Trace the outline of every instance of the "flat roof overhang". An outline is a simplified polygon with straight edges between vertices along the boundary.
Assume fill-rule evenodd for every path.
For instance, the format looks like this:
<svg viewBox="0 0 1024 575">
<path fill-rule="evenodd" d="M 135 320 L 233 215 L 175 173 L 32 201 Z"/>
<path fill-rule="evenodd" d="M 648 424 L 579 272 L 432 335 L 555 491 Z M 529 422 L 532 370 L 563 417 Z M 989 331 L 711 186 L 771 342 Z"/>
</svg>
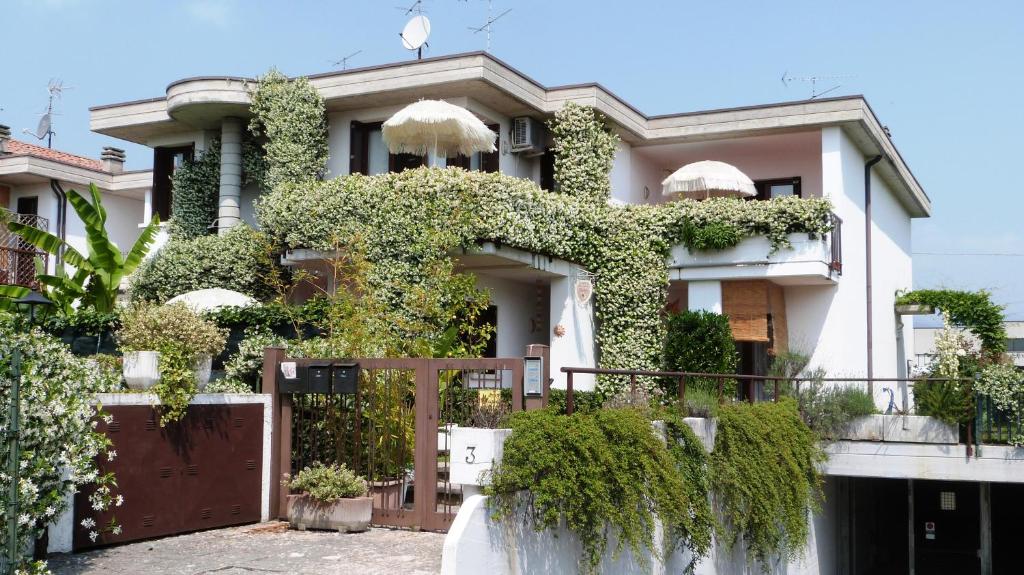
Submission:
<svg viewBox="0 0 1024 575">
<path fill-rule="evenodd" d="M 865 155 L 881 154 L 887 159 L 875 168 L 892 187 L 913 217 L 927 217 L 931 210 L 930 202 L 862 95 L 652 116 L 647 116 L 598 83 L 546 87 L 485 52 L 467 53 L 307 76 L 310 82 L 321 92 L 330 112 L 407 103 L 422 98 L 470 97 L 507 115 L 549 116 L 569 102 L 592 106 L 609 118 L 624 141 L 637 146 L 731 138 L 841 125 Z M 199 77 L 180 80 L 168 86 L 166 97 L 90 108 L 90 130 L 141 144 L 156 137 L 209 128 L 226 115 L 247 116 L 248 95 L 245 86 L 251 79 L 231 77 Z"/>
<path fill-rule="evenodd" d="M 95 184 L 102 192 L 127 197 L 137 198 L 152 186 L 152 170 L 127 171 L 120 173 L 97 172 L 89 169 L 31 156 L 0 157 L 0 183 L 15 185 L 45 184 L 54 179 L 67 184 L 74 185 L 78 191 L 85 192 L 90 184 Z"/>
</svg>

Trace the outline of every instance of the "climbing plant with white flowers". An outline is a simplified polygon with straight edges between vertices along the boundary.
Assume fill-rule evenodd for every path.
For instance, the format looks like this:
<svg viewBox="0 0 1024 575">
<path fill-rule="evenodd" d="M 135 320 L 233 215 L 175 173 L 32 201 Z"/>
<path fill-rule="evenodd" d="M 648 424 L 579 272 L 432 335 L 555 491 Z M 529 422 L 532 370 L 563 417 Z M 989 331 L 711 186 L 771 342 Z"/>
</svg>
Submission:
<svg viewBox="0 0 1024 575">
<path fill-rule="evenodd" d="M 82 488 L 89 486 L 91 508 L 97 515 L 122 504 L 123 498 L 117 493 L 115 476 L 103 470 L 103 463 L 117 458 L 110 441 L 104 434 L 96 432 L 97 418 L 106 417 L 91 400 L 96 393 L 113 391 L 120 387 L 117 374 L 102 368 L 93 361 L 74 356 L 61 341 L 39 332 L 20 329 L 11 316 L 0 315 L 0 427 L 4 432 L 10 428 L 9 413 L 13 378 L 12 359 L 15 349 L 22 354 L 20 393 L 20 441 L 18 497 L 19 546 L 25 550 L 41 534 L 46 525 L 59 517 L 68 508 L 68 496 Z M 8 509 L 8 491 L 12 477 L 7 474 L 9 455 L 5 443 L 0 454 L 0 520 L 6 526 Z M 121 529 L 114 519 L 101 523 L 87 516 L 77 528 L 86 529 L 86 535 L 94 540 L 106 531 L 117 534 Z M 46 569 L 44 562 L 34 562 L 27 558 L 19 562 L 19 573 L 44 573 Z"/>
</svg>

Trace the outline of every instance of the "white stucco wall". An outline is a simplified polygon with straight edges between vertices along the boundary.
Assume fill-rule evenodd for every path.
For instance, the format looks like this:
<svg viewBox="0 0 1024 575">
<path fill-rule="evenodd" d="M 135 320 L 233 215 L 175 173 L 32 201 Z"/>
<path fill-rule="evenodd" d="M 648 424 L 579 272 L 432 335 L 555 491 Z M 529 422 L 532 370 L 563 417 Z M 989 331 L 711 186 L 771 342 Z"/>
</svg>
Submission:
<svg viewBox="0 0 1024 575">
<path fill-rule="evenodd" d="M 107 212 L 107 230 L 111 240 L 115 242 L 123 252 L 127 252 L 138 238 L 140 231 L 138 224 L 142 221 L 144 212 L 144 201 L 141 196 L 136 198 L 104 193 L 102 197 L 103 205 Z M 12 188 L 9 209 L 16 210 L 18 198 L 38 197 L 38 215 L 48 219 L 48 232 L 57 234 L 57 199 L 48 183 L 22 185 Z M 66 239 L 71 246 L 83 253 L 87 251 L 84 226 L 69 203 L 67 207 Z M 89 200 L 88 190 L 78 185 L 61 182 L 65 192 L 69 194 L 78 192 Z M 53 270 L 53 258 L 49 258 L 49 270 Z"/>
<path fill-rule="evenodd" d="M 831 376 L 865 377 L 867 373 L 866 329 L 866 259 L 864 225 L 864 192 L 863 177 L 865 157 L 840 127 L 823 128 L 821 135 L 822 192 L 833 203 L 834 211 L 843 221 L 843 274 L 835 286 L 789 286 L 785 288 L 786 306 L 791 349 L 811 354 L 812 366 L 824 366 Z M 908 325 L 903 328 L 903 353 L 897 350 L 897 323 L 893 308 L 896 289 L 910 289 L 912 276 L 909 215 L 879 178 L 873 176 L 873 340 L 874 376 L 881 378 L 902 376 L 900 357 L 908 357 L 906 350 L 912 349 L 913 337 Z M 884 401 L 881 395 L 875 401 Z"/>
<path fill-rule="evenodd" d="M 548 286 L 483 275 L 477 275 L 477 287 L 489 290 L 491 302 L 497 309 L 496 343 L 497 357 L 516 357 L 525 355 L 527 345 L 537 343 L 548 344 L 547 318 L 548 314 L 546 291 Z M 538 306 L 541 306 L 540 313 L 542 320 L 539 325 L 534 325 L 534 319 L 538 314 Z M 538 288 L 542 293 L 538 295 Z"/>
</svg>

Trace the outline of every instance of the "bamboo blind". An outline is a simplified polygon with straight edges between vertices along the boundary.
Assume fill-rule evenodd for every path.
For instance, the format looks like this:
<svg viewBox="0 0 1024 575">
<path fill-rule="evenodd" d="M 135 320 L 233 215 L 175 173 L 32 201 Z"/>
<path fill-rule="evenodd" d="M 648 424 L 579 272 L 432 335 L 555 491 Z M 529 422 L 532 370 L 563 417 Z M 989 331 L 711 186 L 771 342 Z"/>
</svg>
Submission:
<svg viewBox="0 0 1024 575">
<path fill-rule="evenodd" d="M 777 353 L 788 349 L 788 325 L 786 319 L 784 293 L 782 287 L 764 280 L 730 281 L 722 283 L 722 297 L 723 311 L 729 318 L 734 340 L 743 341 L 772 343 L 771 353 Z M 772 319 L 771 326 L 773 333 L 769 333 L 769 314 Z"/>
</svg>

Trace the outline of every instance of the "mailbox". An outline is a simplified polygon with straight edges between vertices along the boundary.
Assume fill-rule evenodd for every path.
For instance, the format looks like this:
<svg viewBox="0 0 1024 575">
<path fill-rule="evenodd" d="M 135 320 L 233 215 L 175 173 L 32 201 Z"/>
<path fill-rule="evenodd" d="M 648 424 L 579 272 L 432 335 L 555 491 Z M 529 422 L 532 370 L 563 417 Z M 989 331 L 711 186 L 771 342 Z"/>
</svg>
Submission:
<svg viewBox="0 0 1024 575">
<path fill-rule="evenodd" d="M 524 395 L 527 397 L 539 397 L 543 396 L 544 388 L 544 375 L 543 358 L 538 356 L 529 356 L 524 358 Z"/>
<path fill-rule="evenodd" d="M 282 362 L 279 366 L 277 375 L 278 389 L 280 393 L 296 394 L 299 393 L 307 393 L 306 375 L 305 370 L 299 369 L 293 360 L 288 362 Z"/>
<path fill-rule="evenodd" d="M 307 393 L 320 394 L 328 394 L 332 393 L 331 380 L 331 363 L 310 363 L 307 369 Z"/>
<path fill-rule="evenodd" d="M 357 389 L 359 374 L 359 363 L 337 363 L 333 365 L 332 376 L 334 393 L 343 394 L 355 394 Z"/>
</svg>

